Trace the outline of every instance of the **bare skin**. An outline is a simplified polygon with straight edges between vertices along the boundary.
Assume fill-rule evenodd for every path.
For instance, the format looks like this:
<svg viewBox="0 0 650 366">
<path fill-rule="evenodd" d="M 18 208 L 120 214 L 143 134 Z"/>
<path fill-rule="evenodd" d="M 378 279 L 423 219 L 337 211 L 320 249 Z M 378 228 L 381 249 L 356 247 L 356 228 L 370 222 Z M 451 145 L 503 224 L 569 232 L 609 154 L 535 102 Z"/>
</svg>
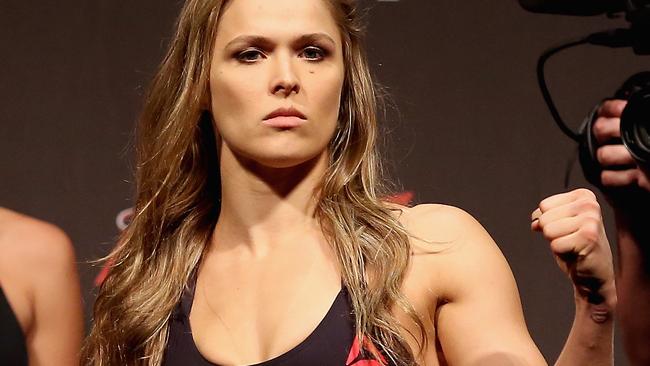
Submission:
<svg viewBox="0 0 650 366">
<path fill-rule="evenodd" d="M 344 72 L 341 37 L 328 9 L 322 0 L 232 0 L 222 14 L 214 48 L 210 76 L 211 108 L 218 133 L 222 186 L 221 210 L 211 245 L 200 266 L 190 319 L 195 345 L 206 359 L 219 365 L 249 365 L 276 357 L 293 348 L 309 335 L 324 316 L 341 287 L 341 272 L 334 254 L 315 219 L 315 191 L 329 163 L 327 147 L 336 127 Z M 515 282 L 507 263 L 495 243 L 476 220 L 460 209 L 442 205 L 423 205 L 412 208 L 398 208 L 395 213 L 412 235 L 413 253 L 402 291 L 424 321 L 430 343 L 418 361 L 424 365 L 546 365 L 544 360 L 527 331 Z M 572 338 L 588 342 L 568 342 L 564 355 L 571 356 L 558 365 L 611 365 L 611 322 L 593 327 L 590 309 L 579 295 Z M 296 107 L 306 115 L 306 121 L 296 128 L 278 129 L 264 124 L 264 117 L 277 107 Z M 400 322 L 411 331 L 416 329 L 406 316 L 395 310 Z M 445 242 L 448 250 L 433 254 L 438 247 L 428 242 Z M 594 347 L 607 356 L 601 361 L 592 359 Z M 417 354 L 417 345 L 409 335 L 405 336 Z M 552 210 L 544 204 L 543 215 Z M 555 215 L 554 221 L 561 220 L 564 215 Z M 323 54 L 313 47 L 328 49 Z"/>
<path fill-rule="evenodd" d="M 78 364 L 83 328 L 82 309 L 79 280 L 76 269 L 74 253 L 71 243 L 65 234 L 55 226 L 5 209 L 0 208 L 0 284 L 16 316 L 25 336 L 30 366 L 46 365 L 63 366 Z"/>
</svg>

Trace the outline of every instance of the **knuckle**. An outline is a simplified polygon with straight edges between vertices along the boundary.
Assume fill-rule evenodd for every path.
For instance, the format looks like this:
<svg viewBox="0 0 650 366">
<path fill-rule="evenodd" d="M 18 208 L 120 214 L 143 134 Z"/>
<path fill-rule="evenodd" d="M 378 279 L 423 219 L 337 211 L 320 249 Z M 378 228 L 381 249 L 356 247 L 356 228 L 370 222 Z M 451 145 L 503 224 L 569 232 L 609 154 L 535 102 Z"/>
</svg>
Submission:
<svg viewBox="0 0 650 366">
<path fill-rule="evenodd" d="M 594 122 L 593 127 L 593 132 L 597 137 L 601 137 L 605 135 L 607 132 L 607 128 L 605 124 L 605 121 L 603 117 L 598 117 L 596 121 Z"/>
<path fill-rule="evenodd" d="M 543 229 L 549 224 L 549 220 L 547 216 L 543 215 L 538 218 L 538 220 L 539 226 Z"/>
<path fill-rule="evenodd" d="M 600 213 L 601 212 L 593 212 L 588 215 L 592 220 L 593 220 L 597 221 L 599 230 L 603 227 L 602 216 Z"/>
<path fill-rule="evenodd" d="M 605 186 L 609 186 L 613 185 L 614 181 L 614 177 L 612 173 L 612 172 L 605 170 L 601 172 L 601 183 Z"/>
<path fill-rule="evenodd" d="M 547 199 L 541 201 L 538 206 L 540 209 L 542 213 L 546 212 L 547 211 L 551 208 L 549 203 Z M 543 216 L 544 215 L 542 215 L 540 218 L 540 221 Z"/>
<path fill-rule="evenodd" d="M 606 100 L 602 102 L 598 108 L 597 113 L 598 116 L 602 116 L 606 114 L 607 106 L 609 105 L 610 101 L 611 100 Z"/>
<path fill-rule="evenodd" d="M 600 213 L 601 209 L 600 205 L 595 198 L 587 197 L 586 197 L 579 200 L 579 207 L 582 213 L 583 212 L 595 212 Z"/>
<path fill-rule="evenodd" d="M 635 181 L 638 186 L 646 190 L 650 190 L 650 182 L 646 176 L 640 171 L 638 171 L 635 178 Z"/>
<path fill-rule="evenodd" d="M 574 191 L 577 193 L 578 197 L 582 197 L 593 198 L 595 199 L 595 194 L 590 190 L 586 188 L 579 188 Z"/>
<path fill-rule="evenodd" d="M 546 240 L 552 241 L 552 240 L 556 238 L 552 235 L 552 231 L 547 227 L 542 227 L 542 234 Z"/>
<path fill-rule="evenodd" d="M 563 243 L 560 239 L 550 240 L 550 247 L 552 252 L 555 253 L 562 253 L 567 250 L 565 249 Z"/>
<path fill-rule="evenodd" d="M 622 113 L 627 104 L 627 102 L 626 100 L 618 99 L 616 100 L 612 100 L 611 103 L 612 104 L 612 108 L 617 116 L 620 116 Z"/>
<path fill-rule="evenodd" d="M 599 238 L 600 232 L 600 220 L 592 217 L 585 217 L 583 222 L 579 230 L 582 237 L 589 242 L 597 242 Z"/>
<path fill-rule="evenodd" d="M 596 150 L 596 157 L 599 163 L 605 163 L 608 156 L 608 152 L 606 149 L 606 147 L 601 147 Z"/>
</svg>

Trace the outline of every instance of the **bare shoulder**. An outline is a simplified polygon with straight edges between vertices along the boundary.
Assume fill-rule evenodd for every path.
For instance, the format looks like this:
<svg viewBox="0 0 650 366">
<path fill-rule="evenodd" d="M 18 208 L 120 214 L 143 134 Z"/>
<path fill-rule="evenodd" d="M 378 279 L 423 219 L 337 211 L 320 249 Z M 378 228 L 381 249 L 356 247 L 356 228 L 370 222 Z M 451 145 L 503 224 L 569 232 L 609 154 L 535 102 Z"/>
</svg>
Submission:
<svg viewBox="0 0 650 366">
<path fill-rule="evenodd" d="M 434 321 L 436 336 L 448 364 L 498 364 L 497 360 L 489 362 L 490 356 L 504 354 L 508 360 L 517 360 L 516 364 L 539 365 L 546 364 L 527 331 L 516 284 L 508 263 L 494 241 L 478 221 L 461 209 L 442 205 L 421 205 L 403 211 L 400 220 L 412 236 L 411 242 L 414 249 L 411 258 L 409 272 L 405 279 L 405 287 L 408 297 L 415 303 L 427 301 L 430 316 Z M 422 288 L 422 282 L 427 282 L 427 288 Z M 431 294 L 426 296 L 420 295 L 427 291 Z"/>
<path fill-rule="evenodd" d="M 510 269 L 499 248 L 485 229 L 472 215 L 457 207 L 440 204 L 422 204 L 411 208 L 403 209 L 399 220 L 409 233 L 411 238 L 412 254 L 412 266 L 413 277 L 435 282 L 439 298 L 444 298 L 450 301 L 459 296 L 463 290 L 476 284 L 476 280 L 482 278 L 489 279 L 483 276 L 504 276 L 511 279 Z"/>
<path fill-rule="evenodd" d="M 33 337 L 42 322 L 37 320 L 41 314 L 48 314 L 52 300 L 67 304 L 70 293 L 73 297 L 78 297 L 76 266 L 73 247 L 66 234 L 56 226 L 4 208 L 0 208 L 0 285 L 12 307 L 24 332 Z M 59 318 L 64 319 L 68 311 L 76 315 L 77 304 L 72 304 L 67 310 L 59 313 Z"/>
<path fill-rule="evenodd" d="M 28 354 L 30 359 L 48 359 L 48 364 L 65 365 L 78 364 L 78 353 L 83 332 L 83 325 L 81 295 L 73 247 L 67 235 L 58 227 L 49 223 L 11 211 L 0 208 L 0 283 L 26 336 Z"/>
<path fill-rule="evenodd" d="M 487 233 L 479 222 L 467 212 L 457 207 L 441 204 L 422 204 L 409 208 L 403 208 L 399 220 L 411 235 L 413 248 L 416 254 L 420 251 L 428 251 L 437 244 L 441 247 L 457 247 L 463 245 L 483 245 L 488 244 L 484 240 Z"/>
<path fill-rule="evenodd" d="M 67 267 L 75 263 L 74 250 L 70 240 L 63 230 L 52 224 L 15 212 L 0 207 L 0 248 L 2 267 L 12 269 L 20 274 L 26 271 L 34 271 L 34 269 L 42 268 L 50 270 L 57 267 Z"/>
</svg>

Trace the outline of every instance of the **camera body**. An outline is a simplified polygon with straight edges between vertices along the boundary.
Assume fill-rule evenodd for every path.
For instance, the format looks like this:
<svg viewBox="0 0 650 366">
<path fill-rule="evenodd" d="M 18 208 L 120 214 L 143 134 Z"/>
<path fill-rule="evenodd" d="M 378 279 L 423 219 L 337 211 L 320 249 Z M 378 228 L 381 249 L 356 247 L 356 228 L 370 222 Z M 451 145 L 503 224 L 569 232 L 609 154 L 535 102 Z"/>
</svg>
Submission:
<svg viewBox="0 0 650 366">
<path fill-rule="evenodd" d="M 589 16 L 603 14 L 613 17 L 624 12 L 625 18 L 630 24 L 629 29 L 618 29 L 594 34 L 587 38 L 589 43 L 612 47 L 631 47 L 636 55 L 650 55 L 650 0 L 519 0 L 519 4 L 526 10 L 537 13 Z M 614 95 L 613 99 L 621 99 L 629 101 L 621 117 L 621 140 L 610 142 L 624 144 L 640 168 L 650 172 L 650 72 L 640 72 L 628 78 Z M 598 106 L 595 107 L 585 120 L 579 133 L 571 136 L 579 142 L 580 160 L 585 176 L 590 183 L 602 188 L 600 180 L 602 169 L 596 157 L 597 144 L 593 135 L 593 124 L 597 117 Z"/>
<path fill-rule="evenodd" d="M 650 72 L 640 72 L 627 79 L 614 95 L 612 99 L 628 100 L 621 117 L 621 141 L 612 141 L 613 144 L 622 143 L 627 148 L 639 167 L 645 170 L 650 170 Z M 580 130 L 581 137 L 579 151 L 580 162 L 586 179 L 592 184 L 602 188 L 600 180 L 602 168 L 597 159 L 596 150 L 600 147 L 593 134 L 593 126 L 598 116 L 598 104 L 587 117 Z"/>
<path fill-rule="evenodd" d="M 642 72 L 634 75 L 627 80 L 615 95 L 615 98 L 628 100 L 628 103 L 621 117 L 621 138 L 623 143 L 627 148 L 638 164 L 646 168 L 650 168 L 650 72 Z"/>
</svg>

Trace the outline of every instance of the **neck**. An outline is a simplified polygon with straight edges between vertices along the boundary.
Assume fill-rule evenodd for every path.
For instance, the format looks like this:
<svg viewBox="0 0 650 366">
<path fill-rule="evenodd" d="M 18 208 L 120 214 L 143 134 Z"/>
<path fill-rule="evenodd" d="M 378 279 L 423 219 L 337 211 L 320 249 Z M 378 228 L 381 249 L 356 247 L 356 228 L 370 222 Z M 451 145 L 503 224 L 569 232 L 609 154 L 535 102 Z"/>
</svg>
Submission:
<svg viewBox="0 0 650 366">
<path fill-rule="evenodd" d="M 213 249 L 221 250 L 239 247 L 255 254 L 263 254 L 284 243 L 295 243 L 297 238 L 323 237 L 315 216 L 315 212 L 319 185 L 328 163 L 326 152 L 307 162 L 288 168 L 268 168 L 249 160 L 238 158 L 228 149 L 222 149 L 220 160 L 222 196 L 220 214 L 213 237 Z"/>
</svg>

